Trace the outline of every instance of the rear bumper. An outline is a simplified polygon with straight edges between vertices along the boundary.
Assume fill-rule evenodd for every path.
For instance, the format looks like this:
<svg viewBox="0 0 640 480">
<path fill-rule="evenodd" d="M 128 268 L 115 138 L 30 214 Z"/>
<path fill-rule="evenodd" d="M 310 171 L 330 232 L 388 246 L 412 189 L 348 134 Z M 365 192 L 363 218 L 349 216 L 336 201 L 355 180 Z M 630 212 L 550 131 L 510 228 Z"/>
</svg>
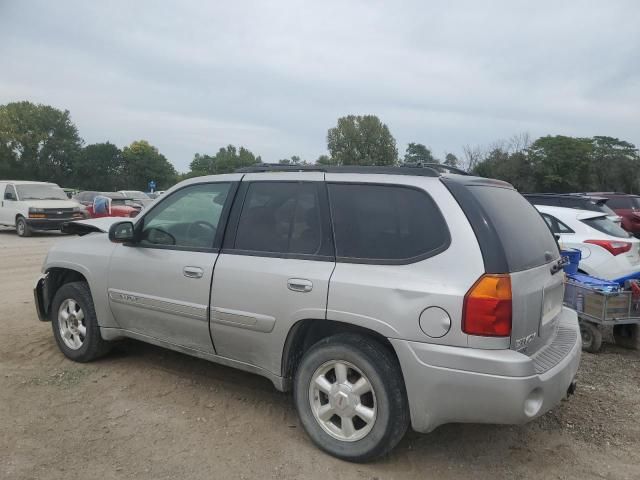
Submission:
<svg viewBox="0 0 640 480">
<path fill-rule="evenodd" d="M 53 219 L 25 219 L 28 226 L 35 230 L 61 230 L 63 224 L 75 220 L 79 220 L 73 218 Z"/>
<path fill-rule="evenodd" d="M 475 423 L 520 424 L 525 423 L 547 412 L 565 398 L 579 366 L 581 351 L 581 341 L 576 312 L 563 307 L 556 335 L 550 342 L 532 357 L 510 350 L 485 350 L 444 346 L 390 339 L 400 360 L 407 390 L 413 429 L 420 432 L 428 432 L 445 423 Z"/>
</svg>

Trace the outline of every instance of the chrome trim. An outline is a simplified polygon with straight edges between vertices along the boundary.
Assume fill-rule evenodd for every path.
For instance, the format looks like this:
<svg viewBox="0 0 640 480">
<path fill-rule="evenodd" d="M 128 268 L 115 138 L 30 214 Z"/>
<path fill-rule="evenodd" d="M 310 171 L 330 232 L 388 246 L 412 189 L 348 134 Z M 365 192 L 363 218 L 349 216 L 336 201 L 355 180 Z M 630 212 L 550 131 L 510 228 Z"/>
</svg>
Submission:
<svg viewBox="0 0 640 480">
<path fill-rule="evenodd" d="M 201 320 L 206 322 L 208 318 L 207 312 L 209 308 L 205 305 L 176 301 L 174 300 L 170 301 L 166 299 L 138 293 L 125 291 L 114 289 L 108 289 L 109 298 L 112 302 L 144 309 L 172 314 Z"/>
</svg>

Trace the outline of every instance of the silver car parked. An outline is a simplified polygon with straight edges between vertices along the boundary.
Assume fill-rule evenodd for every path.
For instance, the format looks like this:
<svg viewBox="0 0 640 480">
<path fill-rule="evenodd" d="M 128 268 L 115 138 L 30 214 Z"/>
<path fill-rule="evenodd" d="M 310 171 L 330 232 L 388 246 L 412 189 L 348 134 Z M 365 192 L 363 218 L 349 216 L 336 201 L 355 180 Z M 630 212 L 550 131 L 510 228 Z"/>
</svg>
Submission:
<svg viewBox="0 0 640 480">
<path fill-rule="evenodd" d="M 313 441 L 330 454 L 352 461 L 364 461 L 385 454 L 399 442 L 409 425 L 423 433 L 449 422 L 524 423 L 555 407 L 573 387 L 581 349 L 576 312 L 563 307 L 563 276 L 557 244 L 543 220 L 530 203 L 505 182 L 442 172 L 436 168 L 382 167 L 278 168 L 263 166 L 232 174 L 193 178 L 176 185 L 132 222 L 108 218 L 70 223 L 65 230 L 82 236 L 56 244 L 49 252 L 34 292 L 40 320 L 51 320 L 56 341 L 65 356 L 84 363 L 106 353 L 113 341 L 127 336 L 265 376 L 281 391 L 292 390 L 300 421 Z"/>
</svg>

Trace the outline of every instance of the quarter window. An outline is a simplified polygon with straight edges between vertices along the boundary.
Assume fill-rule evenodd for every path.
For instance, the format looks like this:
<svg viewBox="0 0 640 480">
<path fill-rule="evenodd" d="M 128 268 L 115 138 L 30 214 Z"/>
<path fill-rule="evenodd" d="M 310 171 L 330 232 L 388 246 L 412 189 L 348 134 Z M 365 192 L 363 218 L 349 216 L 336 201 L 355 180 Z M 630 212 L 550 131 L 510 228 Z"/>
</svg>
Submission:
<svg viewBox="0 0 640 480">
<path fill-rule="evenodd" d="M 541 214 L 551 231 L 555 234 L 563 234 L 576 233 L 572 229 L 562 222 L 555 217 L 548 214 Z"/>
<path fill-rule="evenodd" d="M 276 254 L 315 255 L 330 255 L 330 233 L 323 228 L 321 209 L 320 188 L 324 186 L 319 182 L 254 182 L 249 184 L 238 225 L 234 248 L 238 250 Z"/>
<path fill-rule="evenodd" d="M 144 217 L 144 222 L 140 244 L 150 246 L 170 246 L 190 248 L 213 248 L 220 218 L 230 187 L 230 183 L 209 183 L 189 186 L 175 192 L 165 199 Z"/>
<path fill-rule="evenodd" d="M 343 260 L 378 261 L 405 261 L 436 254 L 446 249 L 450 240 L 449 232 L 445 220 L 432 198 L 423 191 L 407 187 L 387 185 L 353 184 L 336 183 L 328 185 L 331 210 L 336 242 L 336 255 Z"/>
</svg>

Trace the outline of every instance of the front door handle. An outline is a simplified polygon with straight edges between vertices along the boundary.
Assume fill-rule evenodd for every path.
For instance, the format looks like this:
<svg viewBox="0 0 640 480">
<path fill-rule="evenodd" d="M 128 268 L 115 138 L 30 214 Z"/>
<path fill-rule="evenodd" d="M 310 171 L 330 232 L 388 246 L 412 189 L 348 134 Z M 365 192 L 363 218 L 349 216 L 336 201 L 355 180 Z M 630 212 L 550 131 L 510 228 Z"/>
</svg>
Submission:
<svg viewBox="0 0 640 480">
<path fill-rule="evenodd" d="M 294 278 L 288 279 L 287 285 L 290 290 L 297 292 L 302 292 L 304 293 L 312 291 L 313 285 L 311 281 L 304 279 Z"/>
<path fill-rule="evenodd" d="M 183 273 L 185 277 L 192 278 L 200 278 L 202 277 L 204 272 L 202 268 L 194 266 L 185 266 L 183 269 Z"/>
</svg>

